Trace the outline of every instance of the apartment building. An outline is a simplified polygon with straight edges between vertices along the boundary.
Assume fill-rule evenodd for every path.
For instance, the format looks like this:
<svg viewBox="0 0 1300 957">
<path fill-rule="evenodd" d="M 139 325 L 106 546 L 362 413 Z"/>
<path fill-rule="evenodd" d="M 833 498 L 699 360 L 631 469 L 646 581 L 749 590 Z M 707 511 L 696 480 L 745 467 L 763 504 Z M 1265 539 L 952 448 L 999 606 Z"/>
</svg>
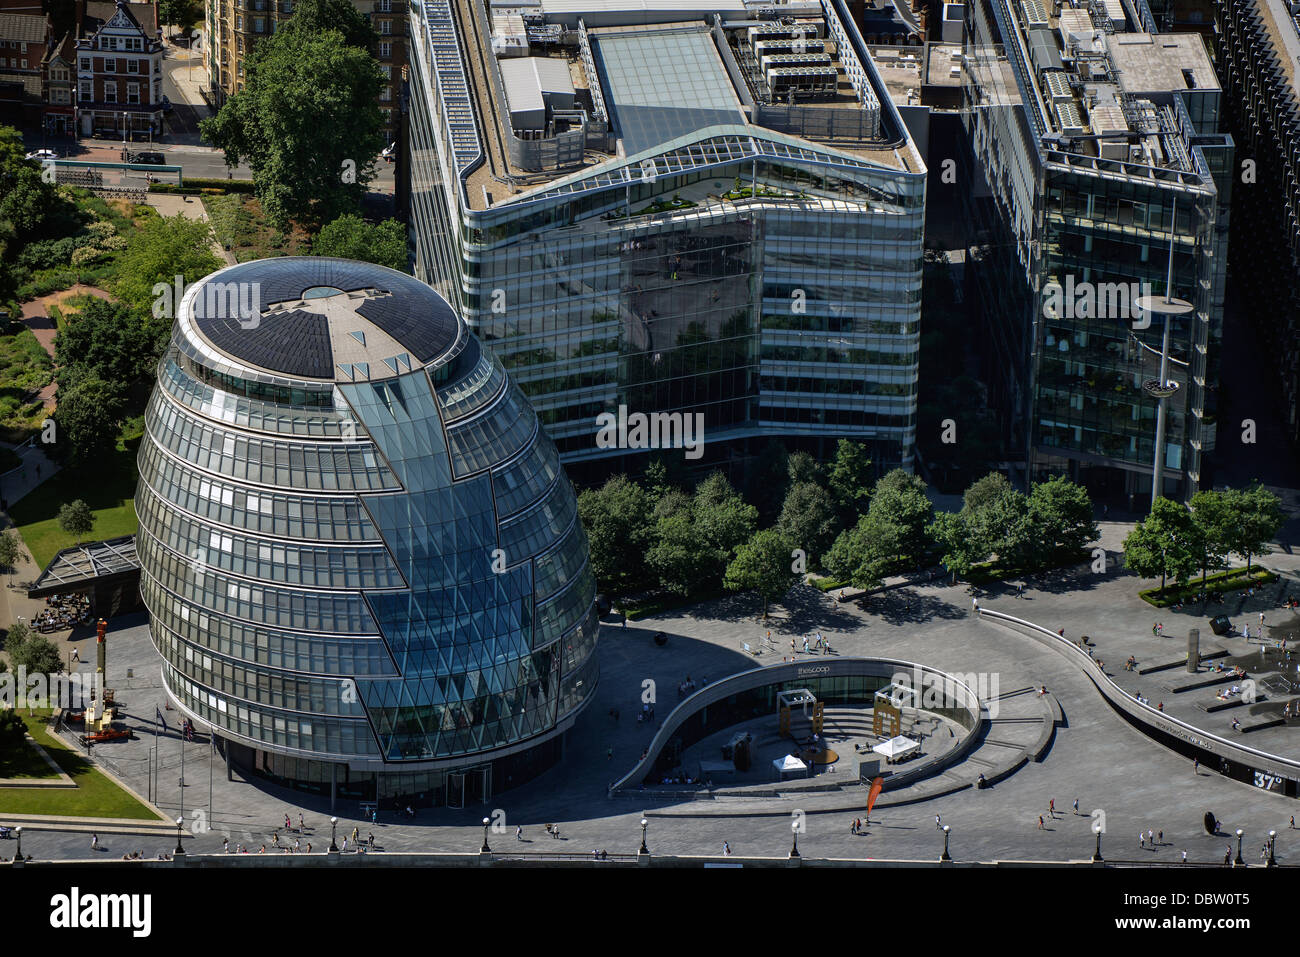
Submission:
<svg viewBox="0 0 1300 957">
<path fill-rule="evenodd" d="M 161 132 L 163 46 L 154 3 L 130 3 L 87 2 L 80 11 L 76 44 L 76 125 L 82 135 L 111 134 L 133 139 L 146 139 Z"/>
<path fill-rule="evenodd" d="M 206 96 L 218 108 L 228 96 L 243 88 L 246 58 L 260 39 L 271 34 L 293 15 L 293 0 L 206 0 L 204 24 L 207 46 L 204 52 L 208 84 Z M 376 47 L 372 52 L 388 82 L 381 90 L 379 105 L 390 133 L 405 61 L 406 29 L 405 8 L 399 0 L 353 0 L 356 9 L 366 17 L 379 38 Z"/>
</svg>

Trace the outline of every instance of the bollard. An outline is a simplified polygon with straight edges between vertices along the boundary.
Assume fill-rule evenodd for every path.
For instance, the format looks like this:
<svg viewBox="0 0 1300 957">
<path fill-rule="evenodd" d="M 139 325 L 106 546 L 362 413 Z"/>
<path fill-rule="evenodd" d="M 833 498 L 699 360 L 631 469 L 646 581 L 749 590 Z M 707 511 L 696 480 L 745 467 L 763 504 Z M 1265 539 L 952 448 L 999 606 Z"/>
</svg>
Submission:
<svg viewBox="0 0 1300 957">
<path fill-rule="evenodd" d="M 1199 666 L 1199 628 L 1192 628 L 1188 630 L 1187 645 L 1187 652 L 1186 669 L 1188 673 L 1196 673 Z"/>
</svg>

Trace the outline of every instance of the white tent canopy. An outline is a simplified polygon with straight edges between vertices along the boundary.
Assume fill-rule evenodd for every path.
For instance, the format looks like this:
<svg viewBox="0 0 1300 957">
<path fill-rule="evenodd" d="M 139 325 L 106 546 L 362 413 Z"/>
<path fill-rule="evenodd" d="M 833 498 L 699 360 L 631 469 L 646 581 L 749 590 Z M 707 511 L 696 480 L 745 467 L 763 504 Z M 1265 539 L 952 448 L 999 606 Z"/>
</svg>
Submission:
<svg viewBox="0 0 1300 957">
<path fill-rule="evenodd" d="M 880 754 L 889 760 L 895 760 L 920 748 L 919 742 L 900 735 L 874 746 L 873 751 Z"/>
<path fill-rule="evenodd" d="M 789 754 L 782 758 L 774 759 L 772 763 L 778 773 L 787 773 L 803 771 L 807 771 L 807 766 L 803 761 L 796 757 Z"/>
</svg>

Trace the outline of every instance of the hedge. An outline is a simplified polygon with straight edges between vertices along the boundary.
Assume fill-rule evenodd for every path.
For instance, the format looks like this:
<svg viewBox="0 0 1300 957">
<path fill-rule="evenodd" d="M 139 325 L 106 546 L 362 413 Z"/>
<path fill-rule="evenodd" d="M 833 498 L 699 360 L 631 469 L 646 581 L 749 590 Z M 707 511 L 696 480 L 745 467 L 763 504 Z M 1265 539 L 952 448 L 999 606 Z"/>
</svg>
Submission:
<svg viewBox="0 0 1300 957">
<path fill-rule="evenodd" d="M 1275 574 L 1255 565 L 1247 576 L 1244 566 L 1206 576 L 1205 590 L 1210 593 L 1221 593 L 1275 582 L 1279 577 Z M 1166 608 L 1176 604 L 1183 604 L 1196 601 L 1195 597 L 1201 590 L 1201 578 L 1197 576 L 1181 586 L 1171 582 L 1162 593 L 1158 587 L 1139 592 L 1139 598 L 1157 608 Z"/>
<path fill-rule="evenodd" d="M 218 191 L 222 193 L 237 193 L 250 194 L 254 192 L 254 183 L 250 180 L 234 180 L 203 178 L 187 178 L 182 186 L 168 183 L 154 183 L 149 188 L 149 192 L 177 194 L 201 194 L 209 190 Z"/>
</svg>

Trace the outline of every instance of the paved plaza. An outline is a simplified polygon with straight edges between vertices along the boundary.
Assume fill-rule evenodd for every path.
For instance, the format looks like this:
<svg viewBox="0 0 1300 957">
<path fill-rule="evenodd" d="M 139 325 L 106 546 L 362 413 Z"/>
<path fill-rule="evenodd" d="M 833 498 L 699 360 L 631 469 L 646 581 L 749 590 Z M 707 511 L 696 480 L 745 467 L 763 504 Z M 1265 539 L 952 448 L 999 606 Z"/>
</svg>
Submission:
<svg viewBox="0 0 1300 957">
<path fill-rule="evenodd" d="M 572 731 L 564 763 L 523 786 L 498 793 L 484 806 L 419 810 L 412 821 L 386 813 L 372 826 L 354 802 L 338 802 L 339 838 L 357 828 L 383 851 L 473 851 L 481 841 L 484 815 L 505 825 L 492 839 L 496 850 L 545 853 L 633 852 L 639 844 L 641 816 L 648 818 L 652 853 L 718 854 L 725 840 L 737 855 L 782 855 L 789 849 L 792 814 L 800 811 L 806 821 L 799 848 L 806 856 L 906 859 L 932 859 L 943 846 L 934 816 L 951 827 L 952 854 L 959 859 L 1077 860 L 1091 856 L 1093 818 L 1104 819 L 1103 853 L 1108 859 L 1153 862 L 1221 862 L 1230 838 L 1207 836 L 1201 824 L 1206 810 L 1215 813 L 1227 834 L 1244 828 L 1246 861 L 1255 863 L 1268 830 L 1278 830 L 1277 860 L 1300 863 L 1300 834 L 1288 828 L 1298 802 L 1223 778 L 1156 743 L 1123 721 L 1067 657 L 1003 626 L 972 616 L 968 587 L 928 582 L 842 603 L 802 586 L 764 623 L 752 596 L 728 597 L 623 626 L 616 614 L 606 620 L 600 647 L 602 675 L 597 696 Z M 635 721 L 647 680 L 654 681 L 659 722 L 678 702 L 678 686 L 689 676 L 698 684 L 790 656 L 789 639 L 796 638 L 795 658 L 816 660 L 802 652 L 802 637 L 820 630 L 837 654 L 911 659 L 951 673 L 988 675 L 1005 692 L 1046 686 L 1064 714 L 1048 752 L 989 789 L 962 789 L 930 800 L 877 808 L 866 836 L 849 833 L 866 797 L 863 788 L 776 797 L 724 796 L 692 801 L 635 791 L 610 798 L 607 787 L 633 767 L 658 726 Z M 156 656 L 142 615 L 117 619 L 110 634 L 108 686 L 116 689 L 137 738 L 100 747 L 95 754 L 141 794 L 151 794 L 148 756 L 156 730 L 161 758 L 154 803 L 170 817 L 184 809 L 190 852 L 221 853 L 223 838 L 275 853 L 272 836 L 321 852 L 329 844 L 329 801 L 226 774 L 219 756 L 210 776 L 207 737 L 181 744 L 177 712 L 164 710 L 166 732 L 155 724 L 155 710 L 166 706 Z M 1105 525 L 1101 544 L 1113 552 L 1105 574 L 1087 568 L 1029 579 L 1022 598 L 1011 584 L 981 593 L 981 604 L 1074 636 L 1089 634 L 1112 675 L 1156 700 L 1155 678 L 1123 671 L 1124 658 L 1176 657 L 1188 627 L 1201 626 L 1203 644 L 1236 653 L 1243 640 L 1214 638 L 1198 608 L 1157 614 L 1137 597 L 1138 581 L 1115 571 L 1114 554 L 1127 526 Z M 89 831 L 45 831 L 38 827 L 24 835 L 24 852 L 43 858 L 86 858 Z M 101 854 L 115 858 L 137 849 L 151 857 L 174 846 L 174 836 L 100 832 Z M 1239 623 L 1259 613 L 1280 620 L 1276 587 L 1250 598 L 1236 592 L 1223 610 Z M 1283 575 L 1283 587 L 1300 595 L 1300 557 L 1280 550 L 1261 563 Z M 1166 693 L 1166 708 L 1226 736 L 1230 718 L 1197 710 Z M 1295 754 L 1294 728 L 1277 728 L 1248 735 L 1250 745 Z M 742 646 L 756 647 L 771 629 L 777 650 L 755 657 Z M 1139 847 L 1138 832 L 1164 832 L 1155 847 Z M 560 825 L 559 842 L 544 833 L 548 822 Z M 1165 638 L 1150 635 L 1152 621 L 1163 621 Z M 851 755 L 840 766 L 850 780 L 855 766 Z M 670 636 L 662 648 L 651 639 L 660 629 Z M 281 826 L 288 812 L 295 828 L 287 835 Z M 178 787 L 183 747 L 186 787 Z M 308 833 L 296 833 L 300 810 Z"/>
</svg>

